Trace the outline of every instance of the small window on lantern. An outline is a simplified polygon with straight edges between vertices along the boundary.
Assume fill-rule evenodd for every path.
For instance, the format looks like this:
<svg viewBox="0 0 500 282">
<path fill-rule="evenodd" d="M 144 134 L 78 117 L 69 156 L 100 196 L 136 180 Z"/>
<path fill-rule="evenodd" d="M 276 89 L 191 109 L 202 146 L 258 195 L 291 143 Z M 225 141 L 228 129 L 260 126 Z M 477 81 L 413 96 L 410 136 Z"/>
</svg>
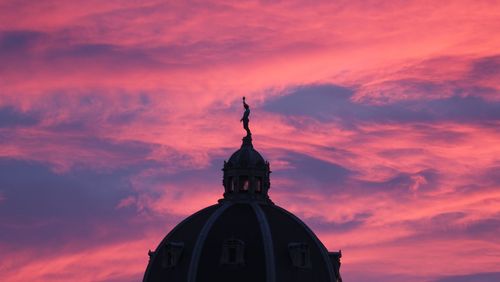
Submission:
<svg viewBox="0 0 500 282">
<path fill-rule="evenodd" d="M 306 243 L 289 243 L 288 246 L 289 253 L 292 263 L 293 266 L 299 268 L 311 268 L 310 254 L 309 245 Z"/>
<path fill-rule="evenodd" d="M 220 262 L 222 263 L 220 264 L 231 265 L 243 265 L 244 263 L 244 249 L 245 245 L 243 241 L 242 240 L 234 239 L 229 239 L 224 241 L 222 253 Z"/>
<path fill-rule="evenodd" d="M 259 177 L 256 178 L 255 188 L 255 192 L 257 193 L 261 193 L 262 191 L 262 179 Z"/>
<path fill-rule="evenodd" d="M 240 188 L 239 190 L 243 192 L 247 192 L 249 189 L 249 181 L 248 176 L 240 176 L 240 182 L 239 184 Z"/>
<path fill-rule="evenodd" d="M 176 266 L 178 264 L 181 257 L 184 246 L 184 243 L 180 242 L 167 242 L 162 251 L 162 258 L 161 263 L 163 268 L 172 268 Z"/>
<path fill-rule="evenodd" d="M 234 184 L 233 177 L 229 177 L 227 181 L 227 192 L 233 192 L 234 190 Z"/>
</svg>

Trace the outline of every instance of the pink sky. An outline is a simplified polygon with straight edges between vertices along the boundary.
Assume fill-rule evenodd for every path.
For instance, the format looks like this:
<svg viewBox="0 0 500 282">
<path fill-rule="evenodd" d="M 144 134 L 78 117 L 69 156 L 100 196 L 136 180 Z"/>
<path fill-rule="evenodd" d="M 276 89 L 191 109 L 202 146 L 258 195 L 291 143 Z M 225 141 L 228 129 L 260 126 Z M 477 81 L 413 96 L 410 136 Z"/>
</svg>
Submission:
<svg viewBox="0 0 500 282">
<path fill-rule="evenodd" d="M 500 36 L 500 1 L 321 1 L 199 2 L 168 4 L 164 1 L 55 1 L 3 0 L 0 9 L 0 281 L 140 281 L 146 266 L 148 249 L 154 249 L 171 228 L 188 215 L 216 202 L 224 191 L 220 183 L 223 160 L 239 147 L 244 132 L 238 121 L 242 115 L 241 97 L 246 95 L 252 111 L 250 124 L 256 148 L 270 161 L 273 172 L 270 195 L 274 202 L 302 217 L 330 250 L 343 249 L 342 274 L 345 281 L 424 281 L 433 282 L 500 281 Z"/>
</svg>

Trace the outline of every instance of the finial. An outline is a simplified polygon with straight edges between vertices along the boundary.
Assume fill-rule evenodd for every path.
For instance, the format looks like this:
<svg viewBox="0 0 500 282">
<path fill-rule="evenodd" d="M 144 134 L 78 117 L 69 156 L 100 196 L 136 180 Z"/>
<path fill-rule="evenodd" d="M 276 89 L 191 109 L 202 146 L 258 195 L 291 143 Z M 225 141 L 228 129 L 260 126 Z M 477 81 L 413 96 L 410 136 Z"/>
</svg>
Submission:
<svg viewBox="0 0 500 282">
<path fill-rule="evenodd" d="M 249 106 L 246 102 L 246 99 L 244 95 L 243 97 L 243 106 L 245 110 L 243 116 L 240 120 L 240 122 L 243 122 L 243 128 L 246 130 L 247 134 L 245 138 L 251 138 L 251 132 L 249 128 L 249 118 L 250 110 Z"/>
</svg>

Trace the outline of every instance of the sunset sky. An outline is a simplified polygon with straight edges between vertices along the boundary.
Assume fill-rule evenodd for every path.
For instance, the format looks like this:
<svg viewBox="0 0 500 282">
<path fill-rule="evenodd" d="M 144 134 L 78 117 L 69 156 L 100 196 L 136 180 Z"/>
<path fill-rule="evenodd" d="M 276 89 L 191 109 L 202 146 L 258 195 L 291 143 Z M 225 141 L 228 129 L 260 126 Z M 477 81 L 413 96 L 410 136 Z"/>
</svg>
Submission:
<svg viewBox="0 0 500 282">
<path fill-rule="evenodd" d="M 246 96 L 251 108 L 250 122 L 254 146 L 272 165 L 270 198 L 277 204 L 301 217 L 331 251 L 343 249 L 341 272 L 345 282 L 471 282 L 500 281 L 500 1 L 224 1 L 96 0 L 1 0 L 0 5 L 0 281 L 98 281 L 125 282 L 140 281 L 148 262 L 147 249 L 154 249 L 170 229 L 191 213 L 217 202 L 223 191 L 221 183 L 223 162 L 238 148 L 245 133 L 239 120 L 243 112 L 241 97 Z"/>
</svg>

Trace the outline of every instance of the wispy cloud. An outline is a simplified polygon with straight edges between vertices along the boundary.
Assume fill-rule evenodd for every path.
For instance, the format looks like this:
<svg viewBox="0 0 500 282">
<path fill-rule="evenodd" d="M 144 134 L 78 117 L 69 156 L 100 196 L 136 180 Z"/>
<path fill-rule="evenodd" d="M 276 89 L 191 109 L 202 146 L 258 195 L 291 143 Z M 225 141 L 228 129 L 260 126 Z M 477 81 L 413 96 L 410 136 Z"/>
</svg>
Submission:
<svg viewBox="0 0 500 282">
<path fill-rule="evenodd" d="M 2 228 L 0 250 L 8 259 L 0 262 L 0 275 L 11 281 L 137 281 L 141 276 L 147 262 L 147 248 L 153 249 L 170 228 L 190 213 L 216 202 L 223 192 L 220 183 L 222 161 L 239 147 L 243 133 L 239 121 L 241 96 L 246 95 L 252 108 L 251 123 L 256 148 L 270 161 L 273 170 L 271 196 L 276 203 L 303 217 L 330 249 L 344 249 L 342 275 L 349 281 L 479 281 L 497 278 L 500 247 L 493 234 L 499 233 L 500 99 L 498 9 L 493 1 L 464 1 L 425 3 L 418 2 L 326 1 L 312 5 L 303 1 L 267 3 L 256 2 L 168 3 L 160 1 L 4 1 L 0 4 L 0 224 Z"/>
</svg>

